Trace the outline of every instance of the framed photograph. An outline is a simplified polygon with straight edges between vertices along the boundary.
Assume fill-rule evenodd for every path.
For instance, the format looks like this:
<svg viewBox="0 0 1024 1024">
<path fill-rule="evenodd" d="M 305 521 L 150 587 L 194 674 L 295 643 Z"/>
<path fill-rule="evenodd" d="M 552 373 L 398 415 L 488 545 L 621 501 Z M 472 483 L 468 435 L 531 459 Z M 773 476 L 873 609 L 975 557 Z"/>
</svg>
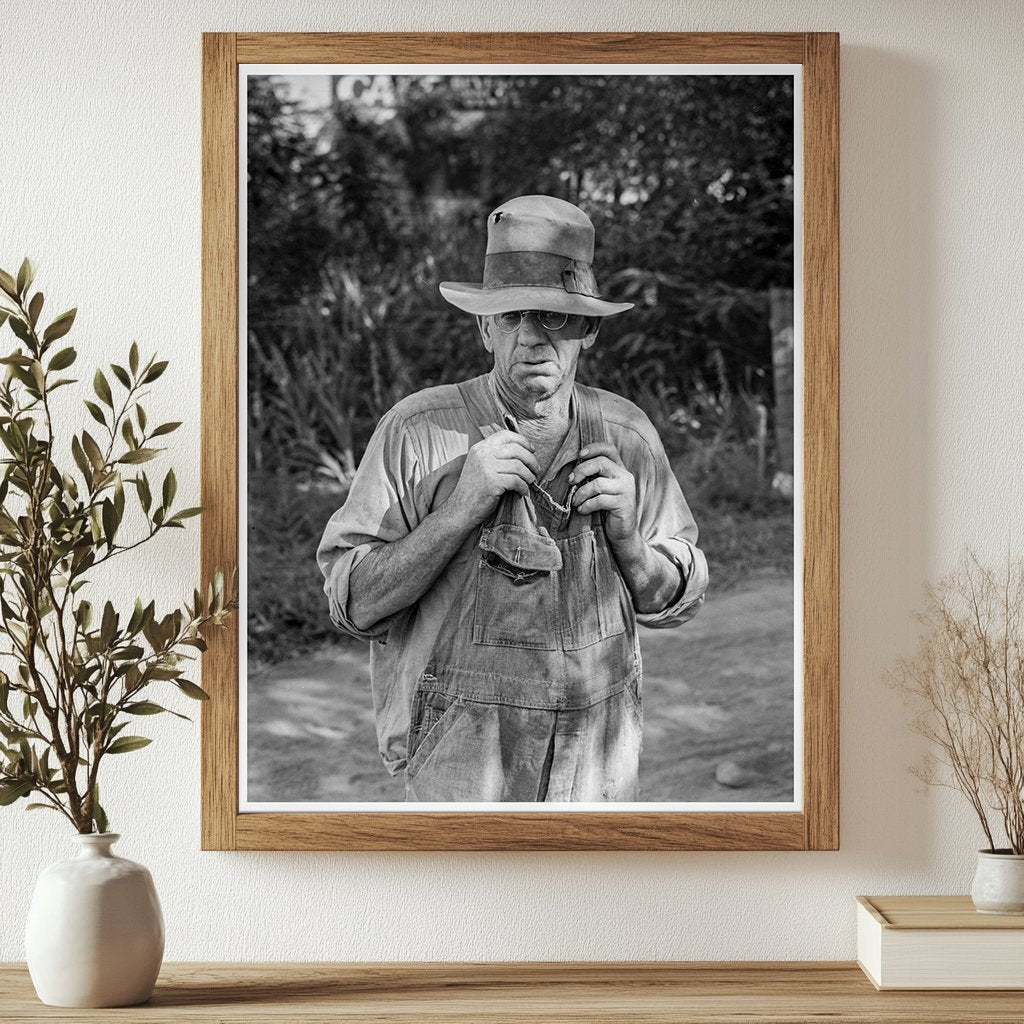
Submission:
<svg viewBox="0 0 1024 1024">
<path fill-rule="evenodd" d="M 838 849 L 838 35 L 794 34 L 205 34 L 203 41 L 203 568 L 240 565 L 238 625 L 213 639 L 203 662 L 202 841 L 206 850 L 823 850 Z"/>
</svg>

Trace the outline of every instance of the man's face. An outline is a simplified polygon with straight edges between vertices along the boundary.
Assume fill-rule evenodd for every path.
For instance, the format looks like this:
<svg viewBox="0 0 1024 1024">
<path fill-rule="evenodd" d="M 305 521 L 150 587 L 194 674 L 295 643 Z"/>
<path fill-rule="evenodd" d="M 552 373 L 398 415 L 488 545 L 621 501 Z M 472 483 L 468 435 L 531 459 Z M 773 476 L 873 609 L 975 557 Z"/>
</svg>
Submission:
<svg viewBox="0 0 1024 1024">
<path fill-rule="evenodd" d="M 515 394 L 535 401 L 553 396 L 567 381 L 570 385 L 574 379 L 579 353 L 594 343 L 600 322 L 599 318 L 571 315 L 563 327 L 553 331 L 545 330 L 532 313 L 523 317 L 519 327 L 509 332 L 501 331 L 494 316 L 477 317 L 484 346 L 494 356 L 494 369 L 499 381 Z"/>
</svg>

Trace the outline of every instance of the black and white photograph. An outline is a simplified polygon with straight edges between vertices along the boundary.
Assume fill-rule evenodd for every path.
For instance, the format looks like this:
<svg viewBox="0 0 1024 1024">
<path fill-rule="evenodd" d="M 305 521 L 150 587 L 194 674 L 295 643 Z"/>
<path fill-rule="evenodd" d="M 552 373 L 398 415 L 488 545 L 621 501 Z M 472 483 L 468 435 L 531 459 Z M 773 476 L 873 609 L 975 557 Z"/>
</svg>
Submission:
<svg viewBox="0 0 1024 1024">
<path fill-rule="evenodd" d="M 240 502 L 241 619 L 239 749 L 240 810 L 576 809 L 789 810 L 800 808 L 802 466 L 801 437 L 800 68 L 764 64 L 708 66 L 360 66 L 248 67 L 240 80 Z"/>
</svg>

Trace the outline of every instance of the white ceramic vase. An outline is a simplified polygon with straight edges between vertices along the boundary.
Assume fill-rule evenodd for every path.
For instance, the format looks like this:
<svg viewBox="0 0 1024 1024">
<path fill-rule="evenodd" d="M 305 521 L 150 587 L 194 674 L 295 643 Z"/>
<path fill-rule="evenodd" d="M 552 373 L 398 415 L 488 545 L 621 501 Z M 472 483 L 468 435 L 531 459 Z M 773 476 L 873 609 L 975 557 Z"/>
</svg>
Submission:
<svg viewBox="0 0 1024 1024">
<path fill-rule="evenodd" d="M 114 833 L 73 836 L 81 848 L 77 857 L 54 864 L 39 874 L 26 925 L 26 949 L 29 971 L 39 999 L 47 1005 L 68 1007 L 115 1007 L 143 1003 L 152 993 L 162 962 L 164 943 L 163 918 L 151 876 L 145 867 L 112 854 L 111 847 L 120 837 Z"/>
<path fill-rule="evenodd" d="M 977 868 L 971 891 L 973 903 L 979 912 L 997 914 L 1024 914 L 1024 855 L 1014 854 L 1008 851 L 979 851 Z"/>
</svg>

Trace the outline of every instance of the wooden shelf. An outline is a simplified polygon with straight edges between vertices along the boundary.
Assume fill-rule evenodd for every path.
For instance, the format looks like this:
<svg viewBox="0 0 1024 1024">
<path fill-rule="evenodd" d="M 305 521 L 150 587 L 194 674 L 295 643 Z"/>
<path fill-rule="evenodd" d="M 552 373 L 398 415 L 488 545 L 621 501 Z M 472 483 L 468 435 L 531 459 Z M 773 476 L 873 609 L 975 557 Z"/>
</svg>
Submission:
<svg viewBox="0 0 1024 1024">
<path fill-rule="evenodd" d="M 654 1024 L 696 1024 L 700 1022 L 806 1024 L 883 1024 L 990 1024 L 1024 1020 L 1024 992 L 877 992 L 854 963 L 755 963 L 333 964 L 200 964 L 166 963 L 150 1004 L 119 1010 L 60 1009 L 41 1005 L 36 998 L 25 965 L 0 965 L 0 1019 L 6 1024 L 34 1021 L 119 1022 L 269 1022 L 273 1024 L 314 1024 L 370 1022 L 507 1024 L 518 1021 L 551 1024 L 590 1021 Z"/>
</svg>

